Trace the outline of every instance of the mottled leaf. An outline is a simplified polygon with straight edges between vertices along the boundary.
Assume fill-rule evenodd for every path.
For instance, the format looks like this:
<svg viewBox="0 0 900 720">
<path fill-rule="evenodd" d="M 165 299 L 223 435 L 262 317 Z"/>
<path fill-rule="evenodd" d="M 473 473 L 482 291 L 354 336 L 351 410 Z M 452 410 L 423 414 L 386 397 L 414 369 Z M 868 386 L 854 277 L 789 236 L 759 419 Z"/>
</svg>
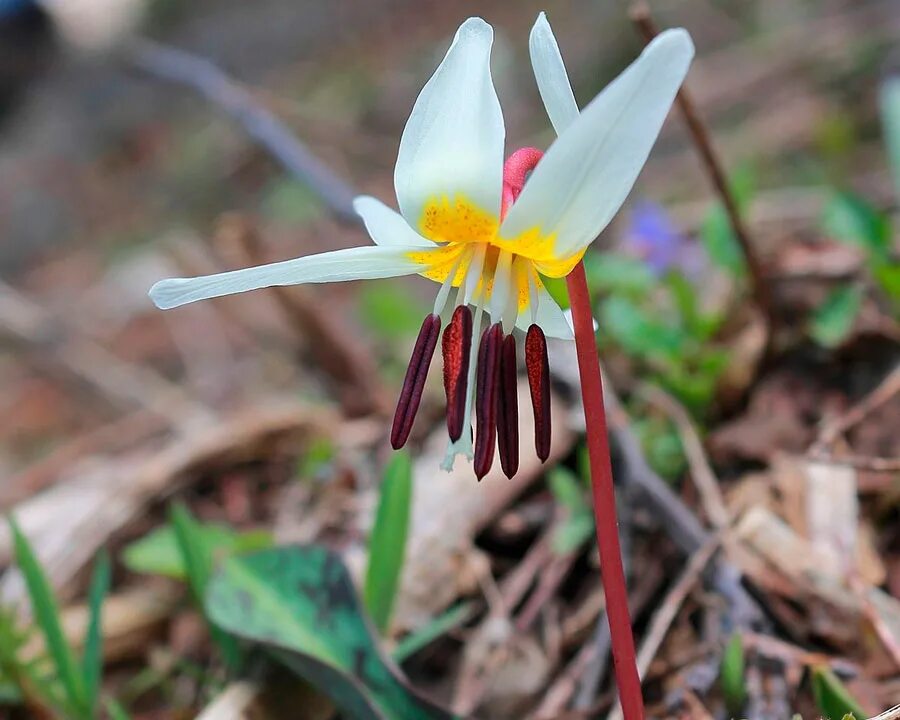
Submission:
<svg viewBox="0 0 900 720">
<path fill-rule="evenodd" d="M 453 716 L 415 693 L 403 679 L 395 665 L 383 654 L 374 638 L 374 632 L 364 616 L 347 570 L 338 556 L 318 546 L 295 546 L 272 549 L 229 559 L 209 584 L 206 600 L 207 613 L 214 622 L 235 635 L 257 642 L 272 651 L 278 659 L 330 697 L 353 720 L 445 720 Z"/>
</svg>

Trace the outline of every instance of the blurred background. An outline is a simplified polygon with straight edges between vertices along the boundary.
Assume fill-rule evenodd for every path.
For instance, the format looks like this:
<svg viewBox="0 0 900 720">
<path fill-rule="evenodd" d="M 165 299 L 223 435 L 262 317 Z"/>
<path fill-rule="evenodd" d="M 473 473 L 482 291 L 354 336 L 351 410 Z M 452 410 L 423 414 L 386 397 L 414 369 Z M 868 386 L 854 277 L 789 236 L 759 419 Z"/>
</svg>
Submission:
<svg viewBox="0 0 900 720">
<path fill-rule="evenodd" d="M 80 653 L 88 623 L 92 567 L 101 549 L 112 559 L 102 625 L 101 703 L 82 717 L 215 718 L 280 715 L 264 698 L 273 688 L 314 717 L 371 717 L 331 707 L 338 681 L 302 685 L 263 652 L 232 666 L 219 629 L 209 632 L 181 533 L 188 515 L 211 570 L 230 554 L 286 542 L 332 550 L 361 585 L 384 537 L 371 530 L 396 471 L 387 440 L 396 394 L 435 287 L 419 278 L 261 291 L 161 313 L 145 293 L 161 277 L 202 274 L 369 242 L 346 209 L 353 194 L 366 192 L 396 207 L 391 177 L 400 135 L 415 98 L 465 17 L 479 13 L 496 29 L 492 68 L 507 127 L 507 150 L 553 141 L 528 60 L 528 33 L 539 11 L 547 10 L 581 106 L 637 56 L 644 42 L 627 2 L 464 2 L 227 0 L 0 0 L 0 504 L 15 516 L 59 602 L 62 632 Z M 709 166 L 675 107 L 627 205 L 585 258 L 609 392 L 623 540 L 647 700 L 653 717 L 869 717 L 900 701 L 900 543 L 897 505 L 900 474 L 900 271 L 896 233 L 900 166 L 900 7 L 895 0 L 681 0 L 651 4 L 656 25 L 688 27 L 699 51 L 686 84 L 755 256 L 749 263 Z M 479 484 L 463 462 L 450 475 L 438 469 L 445 437 L 440 372 L 434 367 L 410 444 L 411 485 L 399 510 L 401 577 L 381 626 L 383 653 L 393 652 L 411 686 L 463 717 L 591 718 L 615 713 L 585 464 L 576 368 L 571 346 L 551 347 L 555 417 L 553 454 L 544 466 L 529 454 L 529 418 L 523 418 L 523 468 L 512 482 L 495 471 Z M 27 557 L 3 528 L 0 559 L 11 569 L 0 578 L 0 697 L 21 717 L 80 717 L 49 698 L 67 682 L 30 583 L 12 568 Z M 362 677 L 362 693 L 387 717 L 411 717 L 377 697 Z"/>
</svg>

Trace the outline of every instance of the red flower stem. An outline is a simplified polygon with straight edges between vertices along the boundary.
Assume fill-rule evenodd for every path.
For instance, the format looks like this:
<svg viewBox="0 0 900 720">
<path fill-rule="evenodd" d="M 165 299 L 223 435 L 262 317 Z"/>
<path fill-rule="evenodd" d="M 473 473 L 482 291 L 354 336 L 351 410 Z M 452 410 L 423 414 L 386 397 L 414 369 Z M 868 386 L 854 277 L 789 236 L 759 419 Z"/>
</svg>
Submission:
<svg viewBox="0 0 900 720">
<path fill-rule="evenodd" d="M 614 669 L 624 720 L 643 720 L 644 712 L 640 680 L 638 673 L 618 531 L 616 508 L 600 367 L 596 346 L 592 311 L 583 263 L 579 262 L 566 279 L 570 298 L 584 409 L 596 529 L 600 558 L 601 579 L 606 600 L 607 618 L 610 629 Z"/>
</svg>

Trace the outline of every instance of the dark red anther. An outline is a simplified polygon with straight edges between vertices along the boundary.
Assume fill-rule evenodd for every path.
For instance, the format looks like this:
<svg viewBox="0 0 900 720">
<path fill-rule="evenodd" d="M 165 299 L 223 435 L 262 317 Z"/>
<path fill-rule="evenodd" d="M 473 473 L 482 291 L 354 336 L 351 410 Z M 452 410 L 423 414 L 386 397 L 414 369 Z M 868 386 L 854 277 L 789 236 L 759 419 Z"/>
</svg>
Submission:
<svg viewBox="0 0 900 720">
<path fill-rule="evenodd" d="M 470 363 L 470 352 L 473 332 L 471 311 L 468 306 L 460 305 L 454 312 L 451 320 L 442 336 L 443 374 L 447 405 L 447 424 L 449 436 L 453 442 L 457 441 L 461 436 L 465 420 L 465 411 L 467 392 L 467 382 Z"/>
<path fill-rule="evenodd" d="M 525 346 L 525 359 L 534 416 L 535 428 L 535 447 L 537 455 L 543 463 L 549 457 L 551 440 L 551 417 L 550 406 L 549 365 L 546 339 L 543 332 L 539 326 L 532 324 L 527 331 Z"/>
<path fill-rule="evenodd" d="M 440 331 L 440 318 L 431 313 L 424 320 L 417 338 L 398 401 L 391 432 L 391 445 L 395 450 L 403 447 L 408 439 L 421 399 L 425 383 Z"/>
<path fill-rule="evenodd" d="M 491 468 L 496 445 L 497 411 L 500 369 L 501 348 L 503 336 L 501 324 L 496 323 L 484 331 L 480 342 L 476 372 L 476 392 L 475 399 L 476 421 L 476 432 L 474 452 L 474 469 L 477 477 L 480 481 Z"/>
<path fill-rule="evenodd" d="M 518 413 L 516 358 L 516 342 L 513 335 L 509 335 L 503 340 L 500 363 L 499 395 L 497 409 L 497 426 L 498 446 L 501 464 L 504 474 L 511 479 L 518 471 L 519 461 Z"/>
</svg>

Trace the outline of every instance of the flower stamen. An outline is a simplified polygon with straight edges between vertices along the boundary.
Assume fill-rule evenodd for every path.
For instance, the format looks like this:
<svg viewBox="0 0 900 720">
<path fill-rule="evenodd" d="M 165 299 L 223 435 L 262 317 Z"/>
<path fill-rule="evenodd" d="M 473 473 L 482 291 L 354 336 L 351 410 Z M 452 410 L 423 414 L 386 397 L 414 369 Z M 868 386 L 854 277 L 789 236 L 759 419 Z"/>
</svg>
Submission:
<svg viewBox="0 0 900 720">
<path fill-rule="evenodd" d="M 498 404 L 497 409 L 497 426 L 498 444 L 501 466 L 505 475 L 510 479 L 517 473 L 519 462 L 518 410 L 518 385 L 516 367 L 517 350 L 515 337 L 511 333 L 503 340 L 500 359 Z"/>
<path fill-rule="evenodd" d="M 544 462 L 549 458 L 551 439 L 551 425 L 549 371 L 549 364 L 546 339 L 542 330 L 537 324 L 532 324 L 527 331 L 525 346 L 525 359 L 534 416 L 535 432 L 535 448 L 537 456 Z"/>
<path fill-rule="evenodd" d="M 460 438 L 466 417 L 465 412 L 467 401 L 468 377 L 473 330 L 472 315 L 470 308 L 466 305 L 458 305 L 442 336 L 443 376 L 447 407 L 447 426 L 450 439 L 455 442 Z"/>
<path fill-rule="evenodd" d="M 440 331 L 441 322 L 437 315 L 430 314 L 424 320 L 418 335 L 402 387 L 393 421 L 391 433 L 391 445 L 396 450 L 402 448 L 408 440 L 420 403 L 425 383 Z"/>
<path fill-rule="evenodd" d="M 483 332 L 479 347 L 476 374 L 476 394 L 475 398 L 476 426 L 474 461 L 474 470 L 479 481 L 487 474 L 491 467 L 496 446 L 498 393 L 499 386 L 501 347 L 503 337 L 501 323 L 494 323 Z"/>
</svg>

